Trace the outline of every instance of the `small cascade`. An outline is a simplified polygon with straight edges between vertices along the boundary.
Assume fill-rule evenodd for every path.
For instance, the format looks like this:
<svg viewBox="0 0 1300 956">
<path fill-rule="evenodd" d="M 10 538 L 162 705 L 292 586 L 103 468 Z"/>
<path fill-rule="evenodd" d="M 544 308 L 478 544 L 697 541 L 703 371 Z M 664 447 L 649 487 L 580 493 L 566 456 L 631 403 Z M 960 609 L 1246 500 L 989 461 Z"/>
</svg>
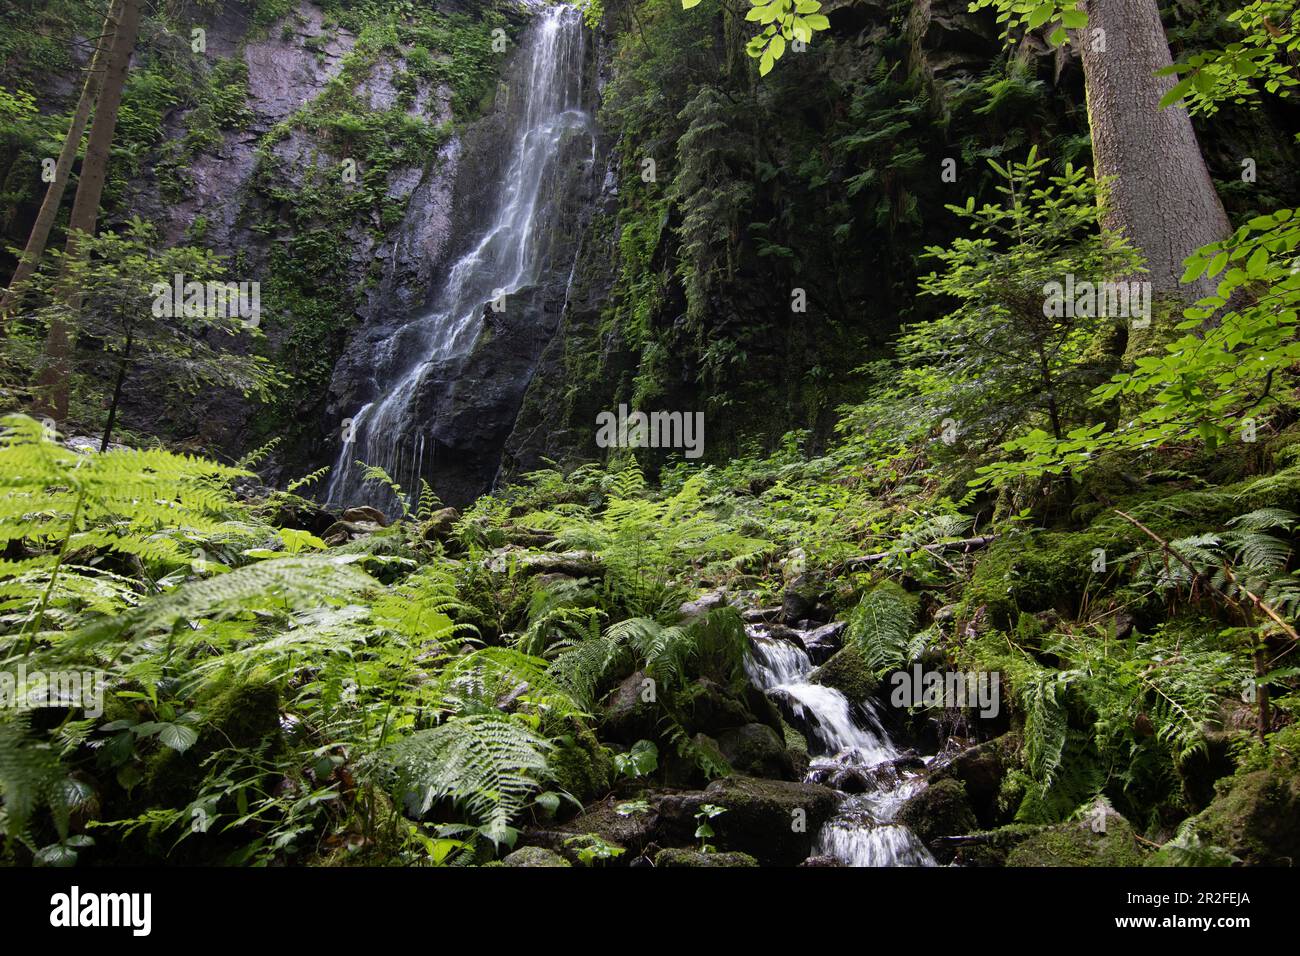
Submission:
<svg viewBox="0 0 1300 956">
<path fill-rule="evenodd" d="M 919 775 L 898 769 L 904 756 L 892 741 L 871 701 L 850 702 L 841 691 L 808 681 L 814 666 L 805 649 L 788 640 L 771 636 L 763 624 L 747 626 L 751 649 L 745 668 L 752 684 L 782 700 L 793 715 L 811 729 L 809 744 L 813 757 L 806 780 L 820 781 L 828 771 L 858 770 L 877 785 L 867 793 L 848 795 L 819 834 L 813 854 L 831 857 L 848 866 L 935 866 L 933 857 L 917 837 L 894 819 L 905 801 L 925 785 Z"/>
</svg>

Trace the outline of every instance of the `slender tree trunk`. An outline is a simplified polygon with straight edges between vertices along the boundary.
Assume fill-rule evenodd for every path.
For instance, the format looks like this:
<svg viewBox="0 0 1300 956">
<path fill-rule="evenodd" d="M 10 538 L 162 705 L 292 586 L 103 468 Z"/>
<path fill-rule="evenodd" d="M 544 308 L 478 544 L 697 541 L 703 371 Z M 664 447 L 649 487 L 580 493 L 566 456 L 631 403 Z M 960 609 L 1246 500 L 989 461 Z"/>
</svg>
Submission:
<svg viewBox="0 0 1300 956">
<path fill-rule="evenodd" d="M 133 342 L 133 329 L 128 325 L 125 339 L 119 361 L 113 393 L 104 432 L 102 438 L 100 451 L 105 452 L 108 448 L 113 430 L 124 383 L 130 363 L 130 355 Z"/>
<path fill-rule="evenodd" d="M 88 121 L 101 87 L 106 58 L 113 41 L 119 0 L 110 0 L 102 32 L 95 49 L 72 121 L 56 164 L 54 180 L 50 183 L 24 249 L 8 287 L 0 298 L 0 335 L 4 335 L 4 323 L 17 309 L 24 294 L 23 285 L 34 273 L 43 254 L 60 206 Z"/>
<path fill-rule="evenodd" d="M 1256 712 L 1257 730 L 1259 738 L 1263 740 L 1271 729 L 1270 699 L 1268 686 L 1263 682 L 1263 677 L 1268 673 L 1267 658 L 1267 648 L 1261 638 L 1259 647 L 1255 650 L 1253 662 L 1256 679 L 1255 687 L 1257 711 Z"/>
<path fill-rule="evenodd" d="M 120 16 L 109 55 L 71 214 L 65 256 L 76 257 L 81 234 L 93 235 L 126 78 L 138 31 L 141 0 L 120 0 Z M 60 421 L 66 419 L 68 406 L 68 386 L 71 337 L 66 323 L 58 317 L 51 320 L 45 347 L 45 365 L 38 378 L 37 410 Z M 65 281 L 59 295 L 74 313 L 80 306 L 80 292 Z"/>
<path fill-rule="evenodd" d="M 1161 110 L 1158 103 L 1176 81 L 1172 76 L 1155 76 L 1156 71 L 1172 63 L 1156 0 L 1086 0 L 1087 28 L 1075 32 L 1073 41 L 1082 57 L 1096 176 L 1114 178 L 1101 202 L 1102 224 L 1124 234 L 1145 257 L 1153 298 L 1193 300 L 1213 292 L 1215 280 L 1203 279 L 1186 286 L 1180 285 L 1183 260 L 1198 247 L 1224 238 L 1231 232 L 1228 219 L 1211 180 L 1186 108 L 1177 104 Z"/>
</svg>

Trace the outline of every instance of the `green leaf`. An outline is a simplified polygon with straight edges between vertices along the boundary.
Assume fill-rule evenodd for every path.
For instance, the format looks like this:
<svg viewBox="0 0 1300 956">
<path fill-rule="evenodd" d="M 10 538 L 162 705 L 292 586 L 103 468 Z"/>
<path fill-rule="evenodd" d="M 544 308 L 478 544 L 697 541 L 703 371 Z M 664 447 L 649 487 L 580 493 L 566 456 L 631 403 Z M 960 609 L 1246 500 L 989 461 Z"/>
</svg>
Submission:
<svg viewBox="0 0 1300 956">
<path fill-rule="evenodd" d="M 182 754 L 198 741 L 198 733 L 190 727 L 173 723 L 166 723 L 159 732 L 159 740 L 166 746 Z"/>
<path fill-rule="evenodd" d="M 1188 258 L 1186 268 L 1180 280 L 1183 283 L 1189 283 L 1194 281 L 1202 275 L 1206 270 L 1208 261 L 1201 257 L 1197 256 L 1193 256 Z"/>
<path fill-rule="evenodd" d="M 1184 78 L 1174 85 L 1162 98 L 1158 105 L 1161 109 L 1166 108 L 1182 100 L 1185 96 L 1192 89 L 1196 73 Z"/>
<path fill-rule="evenodd" d="M 1032 10 L 1028 16 L 1027 25 L 1028 29 L 1036 29 L 1048 21 L 1052 16 L 1055 11 L 1055 5 L 1051 2 L 1046 2 L 1041 4 Z"/>
<path fill-rule="evenodd" d="M 1251 255 L 1247 263 L 1246 272 L 1250 278 L 1256 278 L 1264 274 L 1267 268 L 1269 260 L 1268 252 L 1265 248 L 1260 247 Z"/>
</svg>

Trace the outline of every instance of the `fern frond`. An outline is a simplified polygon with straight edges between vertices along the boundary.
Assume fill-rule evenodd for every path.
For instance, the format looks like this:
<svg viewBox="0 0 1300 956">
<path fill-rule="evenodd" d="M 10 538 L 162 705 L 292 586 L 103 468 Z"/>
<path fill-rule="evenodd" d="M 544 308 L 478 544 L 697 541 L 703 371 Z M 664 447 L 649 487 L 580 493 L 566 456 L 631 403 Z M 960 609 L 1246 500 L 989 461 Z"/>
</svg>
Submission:
<svg viewBox="0 0 1300 956">
<path fill-rule="evenodd" d="M 874 671 L 908 664 L 909 645 L 916 612 L 914 599 L 893 582 L 885 581 L 866 593 L 850 616 L 847 639 L 858 647 Z"/>
<path fill-rule="evenodd" d="M 481 824 L 482 832 L 496 844 L 508 838 L 510 821 L 525 807 L 529 796 L 549 775 L 546 754 L 554 745 L 533 733 L 519 721 L 497 713 L 482 713 L 453 718 L 437 727 L 418 732 L 386 748 L 377 756 L 415 816 L 424 816 L 438 799 L 448 797 L 464 803 Z"/>
</svg>

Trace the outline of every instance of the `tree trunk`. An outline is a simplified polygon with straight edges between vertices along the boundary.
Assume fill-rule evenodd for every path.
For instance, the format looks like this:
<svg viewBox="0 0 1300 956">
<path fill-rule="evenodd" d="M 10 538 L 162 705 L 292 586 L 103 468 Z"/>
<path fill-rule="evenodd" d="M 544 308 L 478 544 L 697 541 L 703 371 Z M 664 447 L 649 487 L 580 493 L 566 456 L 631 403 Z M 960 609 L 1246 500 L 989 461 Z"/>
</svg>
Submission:
<svg viewBox="0 0 1300 956">
<path fill-rule="evenodd" d="M 130 363 L 130 354 L 133 342 L 133 330 L 128 326 L 117 371 L 113 394 L 104 431 L 102 438 L 100 452 L 106 452 L 109 446 L 124 383 Z"/>
<path fill-rule="evenodd" d="M 101 87 L 106 58 L 113 41 L 119 0 L 110 0 L 102 32 L 89 65 L 86 79 L 56 166 L 54 180 L 50 183 L 24 249 L 8 287 L 0 298 L 0 335 L 4 334 L 4 321 L 18 309 L 24 294 L 23 285 L 34 273 L 42 256 L 57 215 L 90 115 Z"/>
<path fill-rule="evenodd" d="M 126 78 L 138 31 L 141 0 L 120 0 L 120 16 L 109 55 L 71 214 L 65 256 L 76 257 L 80 234 L 94 234 L 113 139 Z M 38 414 L 48 415 L 59 421 L 66 419 L 68 406 L 68 386 L 71 340 L 67 324 L 57 316 L 50 322 L 45 349 L 45 365 L 38 378 L 37 403 Z M 59 295 L 74 313 L 80 306 L 80 292 L 66 283 Z"/>
<path fill-rule="evenodd" d="M 1101 202 L 1102 224 L 1124 234 L 1145 258 L 1154 299 L 1173 297 L 1187 302 L 1212 293 L 1217 281 L 1205 277 L 1187 286 L 1180 285 L 1184 258 L 1201 246 L 1224 238 L 1231 232 L 1228 219 L 1209 175 L 1187 111 L 1180 103 L 1161 110 L 1158 104 L 1177 78 L 1153 74 L 1173 62 L 1155 0 L 1087 0 L 1088 26 L 1073 33 L 1073 41 L 1082 56 L 1096 176 L 1114 178 Z"/>
</svg>

